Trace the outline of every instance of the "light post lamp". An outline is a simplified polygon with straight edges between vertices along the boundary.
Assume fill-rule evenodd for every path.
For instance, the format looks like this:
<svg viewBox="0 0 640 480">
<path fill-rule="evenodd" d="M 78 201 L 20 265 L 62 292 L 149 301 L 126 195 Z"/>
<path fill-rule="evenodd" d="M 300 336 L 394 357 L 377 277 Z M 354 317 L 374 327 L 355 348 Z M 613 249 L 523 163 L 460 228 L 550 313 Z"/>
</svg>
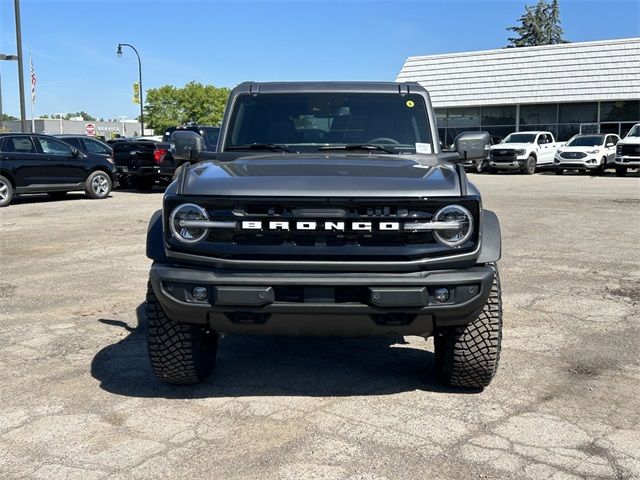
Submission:
<svg viewBox="0 0 640 480">
<path fill-rule="evenodd" d="M 125 46 L 130 47 L 134 51 L 136 55 L 138 60 L 139 74 L 139 89 L 140 111 L 141 136 L 144 136 L 144 117 L 143 110 L 144 106 L 143 97 L 142 71 L 141 66 L 141 61 L 140 56 L 138 52 L 135 47 L 129 44 L 125 43 L 119 43 L 117 49 L 117 54 L 120 58 L 122 55 L 122 47 Z"/>
</svg>

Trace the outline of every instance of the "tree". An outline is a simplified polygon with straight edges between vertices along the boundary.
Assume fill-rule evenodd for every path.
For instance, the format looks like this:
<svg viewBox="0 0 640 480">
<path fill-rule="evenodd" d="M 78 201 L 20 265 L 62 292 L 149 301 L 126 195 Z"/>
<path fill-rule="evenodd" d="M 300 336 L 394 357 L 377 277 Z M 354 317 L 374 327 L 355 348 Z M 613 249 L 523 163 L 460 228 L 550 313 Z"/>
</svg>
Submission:
<svg viewBox="0 0 640 480">
<path fill-rule="evenodd" d="M 2 113 L 2 115 L 0 119 L 2 121 L 7 121 L 18 120 L 18 118 L 8 114 Z"/>
<path fill-rule="evenodd" d="M 67 120 L 68 120 L 73 117 L 81 117 L 83 121 L 94 121 L 97 119 L 96 118 L 89 114 L 83 111 L 79 111 L 81 112 L 68 113 L 62 117 Z"/>
<path fill-rule="evenodd" d="M 553 0 L 549 3 L 545 0 L 539 0 L 535 6 L 525 6 L 525 12 L 519 19 L 520 25 L 507 28 L 507 30 L 515 32 L 518 37 L 508 38 L 509 43 L 508 47 L 516 47 L 557 44 L 568 42 L 563 38 L 563 31 L 560 25 L 561 22 L 560 17 L 558 0 Z"/>
<path fill-rule="evenodd" d="M 191 81 L 181 88 L 168 85 L 153 89 L 149 89 L 146 93 L 145 119 L 148 126 L 158 132 L 162 132 L 168 127 L 191 122 L 216 125 L 221 122 L 225 107 L 230 91 L 226 88 L 219 88 L 212 85 L 206 85 Z"/>
</svg>

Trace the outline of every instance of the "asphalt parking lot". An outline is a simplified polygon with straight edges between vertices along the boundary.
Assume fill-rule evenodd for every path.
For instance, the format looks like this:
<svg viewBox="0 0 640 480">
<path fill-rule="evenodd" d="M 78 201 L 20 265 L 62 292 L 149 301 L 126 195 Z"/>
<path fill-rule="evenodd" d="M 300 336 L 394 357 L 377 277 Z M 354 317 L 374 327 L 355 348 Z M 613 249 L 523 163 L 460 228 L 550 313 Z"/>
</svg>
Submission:
<svg viewBox="0 0 640 480">
<path fill-rule="evenodd" d="M 144 253 L 147 220 L 161 204 L 161 193 L 114 192 L 109 199 L 91 202 L 78 193 L 63 201 L 51 201 L 43 196 L 24 197 L 0 212 L 0 478 L 71 478 L 380 479 L 419 478 L 640 478 L 640 180 L 636 174 L 627 178 L 543 175 L 476 175 L 472 177 L 483 193 L 485 207 L 498 212 L 504 236 L 502 271 L 505 326 L 501 364 L 493 384 L 480 394 L 443 389 L 434 382 L 432 342 L 415 337 L 391 340 L 301 340 L 225 337 L 220 344 L 216 376 L 198 387 L 168 387 L 154 380 L 146 355 L 143 306 L 149 262 Z"/>
</svg>

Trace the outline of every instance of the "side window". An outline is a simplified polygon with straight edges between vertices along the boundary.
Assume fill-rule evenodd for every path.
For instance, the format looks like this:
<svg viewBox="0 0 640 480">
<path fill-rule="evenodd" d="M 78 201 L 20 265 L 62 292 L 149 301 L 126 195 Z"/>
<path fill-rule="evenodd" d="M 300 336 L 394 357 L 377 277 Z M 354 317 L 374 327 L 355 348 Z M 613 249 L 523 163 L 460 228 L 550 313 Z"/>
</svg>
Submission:
<svg viewBox="0 0 640 480">
<path fill-rule="evenodd" d="M 72 155 L 72 147 L 65 143 L 56 139 L 41 137 L 37 139 L 40 143 L 43 153 L 47 154 L 62 155 Z"/>
<path fill-rule="evenodd" d="M 537 141 L 537 144 L 541 145 L 546 143 L 546 135 L 544 134 L 539 134 Z"/>
<path fill-rule="evenodd" d="M 75 147 L 80 149 L 81 147 L 79 140 L 77 138 L 69 137 L 71 138 L 66 138 L 62 139 L 64 142 Z"/>
<path fill-rule="evenodd" d="M 109 155 L 110 153 L 109 149 L 105 146 L 99 142 L 91 139 L 83 139 L 87 151 L 92 153 Z"/>
<path fill-rule="evenodd" d="M 607 141 L 607 143 L 612 143 L 615 145 L 618 143 L 619 139 L 620 138 L 615 135 L 611 135 Z"/>
<path fill-rule="evenodd" d="M 14 137 L 5 137 L 5 141 L 3 149 L 5 152 L 20 153 L 37 153 L 35 147 L 31 138 L 27 136 L 18 136 Z"/>
</svg>

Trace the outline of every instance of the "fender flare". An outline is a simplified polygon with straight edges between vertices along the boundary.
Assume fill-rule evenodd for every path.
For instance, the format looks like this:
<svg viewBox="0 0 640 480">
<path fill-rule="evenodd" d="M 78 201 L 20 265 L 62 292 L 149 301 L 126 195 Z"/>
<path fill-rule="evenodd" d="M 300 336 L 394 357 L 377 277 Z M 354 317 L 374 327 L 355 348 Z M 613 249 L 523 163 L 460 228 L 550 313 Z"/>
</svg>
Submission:
<svg viewBox="0 0 640 480">
<path fill-rule="evenodd" d="M 146 256 L 155 262 L 168 262 L 164 246 L 163 223 L 162 210 L 157 210 L 152 216 L 148 224 L 146 244 Z"/>
<path fill-rule="evenodd" d="M 477 263 L 482 264 L 497 262 L 501 257 L 501 230 L 499 221 L 497 216 L 493 211 L 487 210 L 483 210 L 482 215 L 482 237 L 480 253 L 478 258 Z"/>
</svg>

